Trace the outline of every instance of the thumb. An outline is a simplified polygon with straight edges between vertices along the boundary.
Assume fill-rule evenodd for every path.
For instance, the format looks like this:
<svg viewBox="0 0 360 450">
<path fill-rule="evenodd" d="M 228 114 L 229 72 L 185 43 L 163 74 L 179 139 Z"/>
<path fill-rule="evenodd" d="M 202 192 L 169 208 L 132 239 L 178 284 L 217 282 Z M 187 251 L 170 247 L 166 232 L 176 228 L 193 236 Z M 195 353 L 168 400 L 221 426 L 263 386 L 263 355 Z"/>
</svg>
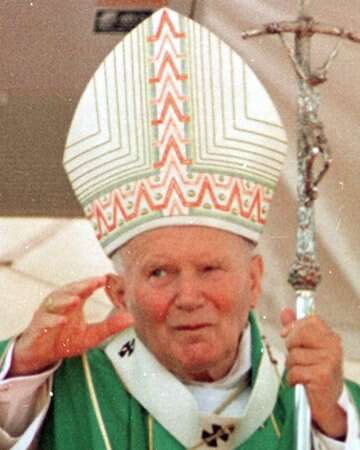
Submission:
<svg viewBox="0 0 360 450">
<path fill-rule="evenodd" d="M 281 312 L 280 317 L 283 327 L 286 327 L 294 321 L 296 320 L 296 315 L 293 309 L 289 308 L 284 308 Z"/>
<path fill-rule="evenodd" d="M 130 313 L 118 312 L 109 316 L 101 322 L 95 323 L 88 325 L 84 338 L 84 346 L 86 350 L 94 347 L 98 345 L 99 343 L 112 335 L 120 332 L 134 323 L 134 319 Z"/>
<path fill-rule="evenodd" d="M 292 327 L 293 326 L 291 326 L 296 319 L 296 315 L 294 311 L 290 308 L 286 308 L 281 311 L 280 317 L 283 328 L 280 334 L 283 338 L 287 336 Z"/>
</svg>

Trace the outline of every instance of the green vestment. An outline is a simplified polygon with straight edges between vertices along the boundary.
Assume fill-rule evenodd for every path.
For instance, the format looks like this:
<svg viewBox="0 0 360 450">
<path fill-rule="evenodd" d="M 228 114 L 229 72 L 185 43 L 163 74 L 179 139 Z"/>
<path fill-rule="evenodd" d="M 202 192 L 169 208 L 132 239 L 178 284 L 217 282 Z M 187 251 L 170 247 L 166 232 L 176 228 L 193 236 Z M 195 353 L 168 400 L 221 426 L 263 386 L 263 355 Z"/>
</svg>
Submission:
<svg viewBox="0 0 360 450">
<path fill-rule="evenodd" d="M 85 358 L 78 357 L 65 360 L 54 376 L 53 393 L 51 404 L 42 430 L 39 448 L 43 450 L 106 450 L 110 449 L 123 450 L 180 450 L 185 448 L 159 423 L 153 419 L 140 403 L 126 390 L 108 357 L 103 350 L 98 348 L 88 352 Z M 277 400 L 271 415 L 265 421 L 247 440 L 237 447 L 238 450 L 288 450 L 294 448 L 294 390 L 283 382 L 279 389 Z M 251 384 L 254 385 L 262 353 L 262 347 L 258 329 L 252 319 L 252 367 Z M 345 382 L 354 401 L 360 406 L 360 388 L 352 382 Z M 133 349 L 130 342 L 121 350 L 123 354 L 130 357 Z M 214 442 L 209 448 L 215 448 Z M 91 381 L 89 386 L 89 376 Z"/>
</svg>

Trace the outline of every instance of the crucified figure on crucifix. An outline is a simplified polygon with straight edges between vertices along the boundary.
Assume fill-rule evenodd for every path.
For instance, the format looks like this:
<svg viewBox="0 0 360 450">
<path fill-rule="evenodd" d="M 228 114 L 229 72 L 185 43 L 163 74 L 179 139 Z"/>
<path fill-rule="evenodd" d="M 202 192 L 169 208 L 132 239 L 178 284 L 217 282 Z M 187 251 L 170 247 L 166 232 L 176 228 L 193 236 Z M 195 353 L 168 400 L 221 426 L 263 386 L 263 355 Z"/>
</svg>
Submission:
<svg viewBox="0 0 360 450">
<path fill-rule="evenodd" d="M 300 41 L 304 44 L 305 39 L 309 47 L 310 38 L 316 34 L 321 34 L 346 39 L 353 42 L 360 43 L 360 34 L 341 28 L 320 23 L 310 16 L 305 14 L 306 10 L 302 9 L 297 20 L 265 24 L 260 28 L 241 33 L 244 39 L 266 35 L 278 35 L 288 54 L 304 94 L 299 95 L 299 100 L 303 98 L 304 112 L 301 123 L 301 130 L 306 148 L 308 149 L 307 156 L 306 201 L 308 205 L 315 200 L 317 193 L 317 186 L 322 179 L 331 164 L 331 153 L 325 133 L 323 124 L 318 114 L 319 97 L 314 88 L 328 80 L 328 73 L 332 63 L 338 54 L 341 42 L 339 41 L 322 66 L 315 69 L 310 68 L 310 46 L 306 51 L 303 44 L 301 50 L 296 48 Z M 313 163 L 318 155 L 322 156 L 325 163 L 316 178 L 312 174 Z M 290 33 L 295 34 L 296 40 L 293 48 L 286 39 L 285 35 Z"/>
</svg>

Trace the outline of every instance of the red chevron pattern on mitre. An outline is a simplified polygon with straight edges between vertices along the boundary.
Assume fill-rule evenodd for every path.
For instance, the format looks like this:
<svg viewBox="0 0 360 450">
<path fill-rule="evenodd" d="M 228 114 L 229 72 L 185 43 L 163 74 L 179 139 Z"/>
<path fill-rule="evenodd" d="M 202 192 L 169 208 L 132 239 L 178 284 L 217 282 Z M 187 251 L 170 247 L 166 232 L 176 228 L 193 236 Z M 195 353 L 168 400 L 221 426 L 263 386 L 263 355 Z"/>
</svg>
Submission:
<svg viewBox="0 0 360 450">
<path fill-rule="evenodd" d="M 220 213 L 225 217 L 230 214 L 236 219 L 250 221 L 255 228 L 265 224 L 266 215 L 272 198 L 272 191 L 253 183 L 249 183 L 241 179 L 232 177 L 222 177 L 206 174 L 197 174 L 193 179 L 183 179 L 180 174 L 178 178 L 168 173 L 177 165 L 174 163 L 169 165 L 168 170 L 162 181 L 158 182 L 154 179 L 145 179 L 115 190 L 103 197 L 94 201 L 87 210 L 87 215 L 93 224 L 97 232 L 97 237 L 100 241 L 105 238 L 119 226 L 126 225 L 139 218 L 156 213 L 163 213 L 171 209 L 173 201 L 182 209 L 201 209 L 206 213 L 213 211 Z"/>
</svg>

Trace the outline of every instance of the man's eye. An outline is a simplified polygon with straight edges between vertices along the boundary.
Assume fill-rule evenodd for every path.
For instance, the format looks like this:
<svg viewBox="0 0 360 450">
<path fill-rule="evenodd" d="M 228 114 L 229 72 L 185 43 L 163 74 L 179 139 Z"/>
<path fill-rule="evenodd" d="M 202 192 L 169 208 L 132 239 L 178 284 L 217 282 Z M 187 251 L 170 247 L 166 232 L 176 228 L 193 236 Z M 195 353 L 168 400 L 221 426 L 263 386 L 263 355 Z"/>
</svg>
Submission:
<svg viewBox="0 0 360 450">
<path fill-rule="evenodd" d="M 165 276 L 166 274 L 166 270 L 162 268 L 158 268 L 153 270 L 150 272 L 150 277 L 159 278 L 161 278 Z"/>
</svg>

